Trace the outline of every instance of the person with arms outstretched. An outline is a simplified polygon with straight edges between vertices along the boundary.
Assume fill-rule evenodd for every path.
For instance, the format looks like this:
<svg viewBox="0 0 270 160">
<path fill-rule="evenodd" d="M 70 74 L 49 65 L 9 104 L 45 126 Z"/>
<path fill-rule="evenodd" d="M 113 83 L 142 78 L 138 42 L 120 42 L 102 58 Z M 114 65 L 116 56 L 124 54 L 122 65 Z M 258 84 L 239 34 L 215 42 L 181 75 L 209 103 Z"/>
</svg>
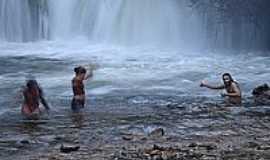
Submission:
<svg viewBox="0 0 270 160">
<path fill-rule="evenodd" d="M 228 97 L 229 102 L 233 104 L 241 104 L 242 99 L 241 90 L 238 83 L 235 81 L 229 73 L 224 73 L 222 76 L 223 82 L 224 84 L 217 86 L 213 86 L 208 84 L 204 81 L 202 81 L 200 86 L 203 87 L 207 87 L 205 88 L 220 90 L 225 89 L 226 91 L 226 93 L 223 93 L 222 96 L 224 97 Z"/>
</svg>

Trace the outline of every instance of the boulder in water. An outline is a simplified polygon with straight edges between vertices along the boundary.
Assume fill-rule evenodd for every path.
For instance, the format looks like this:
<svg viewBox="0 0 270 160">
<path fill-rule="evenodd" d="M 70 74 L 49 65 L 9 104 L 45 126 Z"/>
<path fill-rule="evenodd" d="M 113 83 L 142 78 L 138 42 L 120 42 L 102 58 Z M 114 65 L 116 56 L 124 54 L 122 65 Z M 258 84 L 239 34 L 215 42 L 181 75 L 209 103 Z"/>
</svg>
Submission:
<svg viewBox="0 0 270 160">
<path fill-rule="evenodd" d="M 254 96 L 255 100 L 255 102 L 260 103 L 265 103 L 270 102 L 270 87 L 266 84 L 262 84 L 264 85 L 261 85 L 257 87 L 252 91 L 252 95 Z"/>
<path fill-rule="evenodd" d="M 269 88 L 268 84 L 264 84 L 262 85 L 261 85 L 255 88 L 252 92 L 253 95 L 256 96 L 269 96 L 270 99 L 270 86 Z"/>
</svg>

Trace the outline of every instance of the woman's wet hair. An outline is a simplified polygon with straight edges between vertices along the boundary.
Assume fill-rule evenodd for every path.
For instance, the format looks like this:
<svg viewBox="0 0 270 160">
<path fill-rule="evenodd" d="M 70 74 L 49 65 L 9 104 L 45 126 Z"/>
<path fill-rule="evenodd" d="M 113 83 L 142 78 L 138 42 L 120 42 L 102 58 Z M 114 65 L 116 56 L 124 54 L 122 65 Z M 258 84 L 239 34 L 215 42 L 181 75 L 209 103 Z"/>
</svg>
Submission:
<svg viewBox="0 0 270 160">
<path fill-rule="evenodd" d="M 74 67 L 74 72 L 77 74 L 85 74 L 86 73 L 86 69 L 84 67 L 80 66 L 75 68 Z"/>
<path fill-rule="evenodd" d="M 36 80 L 27 80 L 26 86 L 30 89 L 38 86 L 38 84 Z"/>
<path fill-rule="evenodd" d="M 233 83 L 234 81 L 234 79 L 232 77 L 230 73 L 224 73 L 222 76 L 223 80 L 225 76 L 228 76 Z"/>
</svg>

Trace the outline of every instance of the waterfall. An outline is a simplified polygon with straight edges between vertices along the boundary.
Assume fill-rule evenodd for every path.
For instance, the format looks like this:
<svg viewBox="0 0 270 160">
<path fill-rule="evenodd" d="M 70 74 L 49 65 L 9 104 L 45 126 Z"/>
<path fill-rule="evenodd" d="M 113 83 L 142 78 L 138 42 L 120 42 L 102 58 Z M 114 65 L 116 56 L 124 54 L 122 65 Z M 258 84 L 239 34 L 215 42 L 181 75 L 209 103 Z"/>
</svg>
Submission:
<svg viewBox="0 0 270 160">
<path fill-rule="evenodd" d="M 48 13 L 46 9 L 46 0 L 0 0 L 0 39 L 10 41 L 16 41 L 21 42 L 40 39 L 48 38 L 49 33 L 48 32 Z"/>
<path fill-rule="evenodd" d="M 200 27 L 201 22 L 199 18 L 195 16 L 187 5 L 185 0 L 133 0 L 0 0 L 0 39 L 10 41 L 17 41 L 21 42 L 45 39 L 62 39 L 66 40 L 71 39 L 77 36 L 82 36 L 87 38 L 91 41 L 111 44 L 136 45 L 143 45 L 147 44 L 154 45 L 173 45 L 183 47 L 187 47 L 196 44 L 197 46 L 202 44 L 204 35 Z"/>
<path fill-rule="evenodd" d="M 72 18 L 73 12 L 73 8 L 76 3 L 76 0 L 48 0 L 49 8 L 49 10 L 51 14 L 50 20 L 51 24 L 50 25 L 51 33 L 51 37 L 54 39 L 61 38 L 65 39 L 69 37 L 73 37 L 71 36 L 72 30 L 72 26 L 71 28 L 72 23 L 74 23 Z"/>
<path fill-rule="evenodd" d="M 162 45 L 166 44 L 173 45 L 178 45 L 182 47 L 197 44 L 202 44 L 202 38 L 204 35 L 199 28 L 201 22 L 192 12 L 187 6 L 186 1 L 172 0 L 125 0 L 69 0 L 65 5 L 72 5 L 68 7 L 71 11 L 65 15 L 69 15 L 72 23 L 65 23 L 70 27 L 66 35 L 77 35 L 86 36 L 91 40 L 97 42 L 114 43 L 128 45 L 138 45 L 147 44 Z M 57 30 L 63 30 L 60 24 Z"/>
<path fill-rule="evenodd" d="M 224 23 L 217 22 L 218 17 L 215 12 L 210 9 L 206 10 L 195 9 L 188 6 L 191 0 L 0 0 L 0 41 L 23 42 L 45 40 L 59 40 L 70 41 L 77 37 L 82 37 L 89 40 L 89 42 L 121 45 L 128 46 L 140 46 L 145 45 L 165 47 L 168 46 L 175 46 L 180 48 L 195 49 L 207 48 L 220 49 L 255 48 L 258 46 L 266 45 L 268 37 L 264 35 L 263 29 L 258 30 L 254 24 L 250 24 L 238 18 L 231 18 Z"/>
</svg>

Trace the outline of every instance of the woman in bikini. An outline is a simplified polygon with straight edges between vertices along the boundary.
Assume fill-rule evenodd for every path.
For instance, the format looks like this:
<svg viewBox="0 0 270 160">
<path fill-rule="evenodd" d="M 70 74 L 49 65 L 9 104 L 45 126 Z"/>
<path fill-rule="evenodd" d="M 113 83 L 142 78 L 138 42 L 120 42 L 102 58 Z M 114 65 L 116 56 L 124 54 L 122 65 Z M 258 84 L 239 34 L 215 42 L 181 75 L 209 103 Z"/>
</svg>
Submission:
<svg viewBox="0 0 270 160">
<path fill-rule="evenodd" d="M 80 66 L 75 68 L 74 67 L 75 76 L 72 80 L 72 85 L 73 93 L 74 95 L 72 100 L 71 107 L 73 111 L 77 111 L 83 108 L 84 108 L 85 104 L 85 93 L 84 84 L 84 80 L 86 80 L 93 76 L 92 71 L 90 71 L 87 75 L 87 71 L 84 67 Z"/>
</svg>

